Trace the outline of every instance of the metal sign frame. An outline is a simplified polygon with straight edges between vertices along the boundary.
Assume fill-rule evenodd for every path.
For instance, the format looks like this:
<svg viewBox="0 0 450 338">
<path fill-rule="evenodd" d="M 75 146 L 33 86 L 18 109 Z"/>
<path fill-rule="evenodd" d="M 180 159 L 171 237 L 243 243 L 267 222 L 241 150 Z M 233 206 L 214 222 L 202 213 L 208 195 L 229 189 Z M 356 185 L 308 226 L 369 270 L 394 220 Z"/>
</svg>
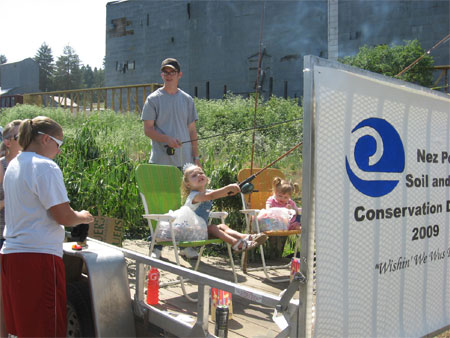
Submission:
<svg viewBox="0 0 450 338">
<path fill-rule="evenodd" d="M 341 70 L 354 74 L 363 76 L 381 82 L 421 92 L 425 94 L 434 96 L 440 99 L 444 98 L 448 100 L 448 95 L 438 92 L 413 84 L 378 74 L 373 73 L 333 61 L 323 59 L 313 56 L 305 56 L 304 61 L 304 115 L 303 128 L 304 132 L 303 157 L 303 170 L 302 205 L 303 209 L 302 222 L 301 257 L 301 272 L 307 279 L 307 284 L 300 284 L 300 304 L 298 322 L 299 331 L 299 336 L 304 337 L 309 337 L 313 334 L 312 330 L 313 326 L 313 302 L 314 276 L 315 262 L 314 258 L 316 231 L 315 216 L 320 210 L 315 210 L 315 186 L 316 174 L 314 171 L 316 158 L 314 156 L 316 141 L 315 129 L 316 131 L 315 111 L 317 104 L 314 89 L 315 85 L 314 80 L 314 69 L 316 66 L 325 67 Z M 321 292 L 318 288 L 317 293 Z"/>
</svg>

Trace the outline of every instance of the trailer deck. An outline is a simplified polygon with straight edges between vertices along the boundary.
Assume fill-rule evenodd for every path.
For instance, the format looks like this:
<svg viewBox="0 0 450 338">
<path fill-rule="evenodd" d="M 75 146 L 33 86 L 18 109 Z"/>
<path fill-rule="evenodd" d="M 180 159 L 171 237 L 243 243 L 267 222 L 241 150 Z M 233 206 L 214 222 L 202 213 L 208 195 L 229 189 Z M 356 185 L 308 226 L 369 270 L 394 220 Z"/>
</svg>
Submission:
<svg viewBox="0 0 450 338">
<path fill-rule="evenodd" d="M 275 337 L 281 330 L 272 319 L 274 309 L 251 301 L 233 294 L 232 304 L 233 308 L 233 319 L 228 322 L 228 337 Z M 160 288 L 160 303 L 156 307 L 171 314 L 179 319 L 185 320 L 187 324 L 193 324 L 197 316 L 197 305 L 184 297 L 179 284 L 165 286 Z M 253 271 L 249 274 L 244 274 L 239 268 L 238 275 L 238 283 L 276 296 L 288 287 L 289 282 L 273 283 L 265 278 L 263 271 Z M 233 276 L 227 258 L 228 257 L 203 257 L 199 268 L 200 272 L 226 280 L 233 281 Z M 126 240 L 122 243 L 124 248 L 148 255 L 148 241 L 132 241 Z M 160 284 L 176 282 L 176 275 L 165 271 L 160 271 Z M 168 262 L 175 262 L 173 248 L 163 248 L 162 260 Z M 284 278 L 289 274 L 289 270 L 285 268 L 273 272 L 274 278 Z M 187 282 L 186 287 L 190 295 L 195 297 L 197 293 L 197 286 Z M 133 281 L 134 267 L 130 265 L 129 269 L 131 290 L 133 298 L 134 288 Z M 182 259 L 182 265 L 190 269 L 196 262 Z M 209 332 L 214 332 L 215 323 L 209 318 Z M 298 300 L 298 292 L 293 298 Z M 282 262 L 288 262 L 287 258 Z"/>
</svg>

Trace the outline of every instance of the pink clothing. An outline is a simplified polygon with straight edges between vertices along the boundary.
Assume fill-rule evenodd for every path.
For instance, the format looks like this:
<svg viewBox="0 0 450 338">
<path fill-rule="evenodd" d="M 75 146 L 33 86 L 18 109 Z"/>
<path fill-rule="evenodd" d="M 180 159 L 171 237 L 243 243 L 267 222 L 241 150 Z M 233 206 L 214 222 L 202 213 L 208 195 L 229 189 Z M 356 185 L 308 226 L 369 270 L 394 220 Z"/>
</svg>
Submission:
<svg viewBox="0 0 450 338">
<path fill-rule="evenodd" d="M 270 207 L 276 207 L 287 208 L 288 205 L 292 207 L 290 208 L 296 210 L 297 208 L 296 203 L 291 199 L 290 198 L 286 204 L 280 202 L 276 200 L 274 196 L 273 195 L 268 198 L 266 202 L 266 206 L 270 204 Z M 293 230 L 297 228 L 302 225 L 297 221 L 297 215 L 294 215 L 289 222 L 289 230 Z"/>
</svg>

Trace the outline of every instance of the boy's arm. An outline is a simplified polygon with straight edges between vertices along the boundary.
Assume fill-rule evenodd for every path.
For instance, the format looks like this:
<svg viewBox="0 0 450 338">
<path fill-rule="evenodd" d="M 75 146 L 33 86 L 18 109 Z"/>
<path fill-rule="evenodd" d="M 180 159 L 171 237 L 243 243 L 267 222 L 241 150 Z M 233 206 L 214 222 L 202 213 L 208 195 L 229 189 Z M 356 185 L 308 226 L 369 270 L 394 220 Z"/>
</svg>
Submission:
<svg viewBox="0 0 450 338">
<path fill-rule="evenodd" d="M 240 189 L 238 184 L 231 184 L 226 186 L 212 191 L 206 192 L 201 192 L 194 197 L 193 202 L 193 203 L 197 203 L 205 201 L 213 200 L 221 198 L 235 195 L 240 192 Z"/>
</svg>

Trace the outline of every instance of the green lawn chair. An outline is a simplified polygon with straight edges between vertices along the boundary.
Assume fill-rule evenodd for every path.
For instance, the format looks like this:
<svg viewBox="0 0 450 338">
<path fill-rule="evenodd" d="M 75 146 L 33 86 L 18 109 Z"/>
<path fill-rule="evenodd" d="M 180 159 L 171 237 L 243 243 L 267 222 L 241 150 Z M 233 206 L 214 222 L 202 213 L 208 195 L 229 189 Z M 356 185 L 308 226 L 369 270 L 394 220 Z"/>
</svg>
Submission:
<svg viewBox="0 0 450 338">
<path fill-rule="evenodd" d="M 169 222 L 171 227 L 175 218 L 167 213 L 171 210 L 178 210 L 182 205 L 180 187 L 182 179 L 182 172 L 176 167 L 167 165 L 147 164 L 141 164 L 136 169 L 136 179 L 145 210 L 143 217 L 147 219 L 151 234 L 151 241 L 149 255 L 153 252 L 154 245 L 173 246 L 177 265 L 180 265 L 178 247 L 200 247 L 198 259 L 194 269 L 197 270 L 199 266 L 205 245 L 224 242 L 220 239 L 211 239 L 199 241 L 176 242 L 172 230 L 172 240 L 161 242 L 155 242 L 155 235 L 158 231 L 161 220 Z M 237 277 L 231 250 L 231 246 L 227 242 L 227 247 L 234 278 L 234 282 L 237 283 Z M 215 218 L 220 218 L 223 224 L 229 213 L 223 212 L 210 212 L 210 219 Z M 190 301 L 196 301 L 196 299 L 192 298 L 186 294 L 183 279 L 181 279 L 181 286 L 184 294 Z"/>
</svg>

